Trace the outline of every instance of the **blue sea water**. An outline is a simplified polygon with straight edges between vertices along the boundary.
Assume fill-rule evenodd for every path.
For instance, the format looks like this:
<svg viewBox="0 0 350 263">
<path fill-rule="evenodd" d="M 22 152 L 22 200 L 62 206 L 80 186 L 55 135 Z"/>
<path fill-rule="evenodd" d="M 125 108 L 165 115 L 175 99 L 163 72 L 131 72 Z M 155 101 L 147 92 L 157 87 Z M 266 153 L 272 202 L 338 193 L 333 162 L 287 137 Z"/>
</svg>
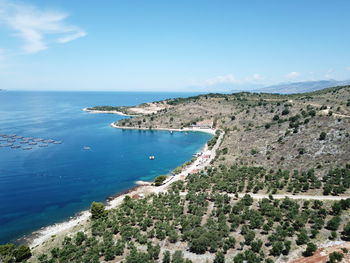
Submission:
<svg viewBox="0 0 350 263">
<path fill-rule="evenodd" d="M 80 110 L 86 107 L 98 105 L 132 105 L 172 97 L 189 96 L 195 94 L 181 93 L 138 93 L 116 92 L 37 92 L 1 91 L 0 96 L 0 134 L 15 134 L 27 137 L 38 137 L 63 141 L 62 144 L 52 144 L 42 148 L 34 145 L 32 150 L 12 149 L 8 147 L 0 147 L 0 243 L 9 242 L 47 225 L 62 221 L 89 207 L 92 201 L 104 201 L 107 197 L 132 187 L 137 180 L 151 180 L 158 175 L 167 173 L 179 165 L 191 159 L 192 155 L 202 147 L 211 136 L 207 133 L 154 131 L 121 130 L 110 127 L 110 123 L 124 117 L 111 114 L 91 114 Z M 155 161 L 148 160 L 150 155 L 156 155 Z M 88 146 L 92 150 L 84 150 L 83 146 Z"/>
</svg>

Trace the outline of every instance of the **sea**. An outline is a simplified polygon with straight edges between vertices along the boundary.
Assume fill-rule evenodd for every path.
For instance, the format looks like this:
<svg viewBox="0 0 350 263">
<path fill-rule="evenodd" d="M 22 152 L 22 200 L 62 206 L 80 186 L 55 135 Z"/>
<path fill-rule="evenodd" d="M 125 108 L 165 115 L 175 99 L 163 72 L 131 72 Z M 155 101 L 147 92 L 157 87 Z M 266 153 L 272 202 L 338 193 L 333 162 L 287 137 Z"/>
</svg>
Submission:
<svg viewBox="0 0 350 263">
<path fill-rule="evenodd" d="M 46 226 L 64 221 L 84 210 L 88 209 L 93 201 L 105 201 L 108 197 L 134 187 L 137 180 L 152 181 L 157 175 L 168 174 L 176 167 L 191 159 L 193 154 L 200 150 L 211 137 L 210 134 L 199 132 L 182 132 L 131 130 L 116 129 L 109 126 L 112 122 L 128 117 L 111 114 L 93 114 L 82 111 L 83 108 L 99 105 L 127 106 L 169 98 L 184 97 L 196 95 L 192 93 L 119 92 L 56 92 L 22 91 L 0 91 L 0 134 L 6 137 L 0 137 L 0 144 L 14 144 L 22 148 L 0 147 L 0 243 L 15 242 L 20 238 Z M 155 160 L 148 159 L 150 155 L 155 155 Z"/>
</svg>

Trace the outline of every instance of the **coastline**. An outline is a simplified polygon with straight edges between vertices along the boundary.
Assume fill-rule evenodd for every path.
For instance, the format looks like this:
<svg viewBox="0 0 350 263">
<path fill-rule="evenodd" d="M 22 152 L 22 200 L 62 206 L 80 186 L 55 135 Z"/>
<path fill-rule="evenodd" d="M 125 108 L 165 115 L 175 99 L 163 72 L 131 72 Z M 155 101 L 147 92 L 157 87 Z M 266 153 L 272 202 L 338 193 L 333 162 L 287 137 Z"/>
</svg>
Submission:
<svg viewBox="0 0 350 263">
<path fill-rule="evenodd" d="M 117 111 L 106 111 L 92 110 L 87 109 L 89 108 L 84 108 L 81 110 L 86 112 L 93 113 L 97 113 L 110 114 L 114 114 L 122 116 L 135 117 L 139 115 L 131 115 L 127 114 Z"/>
<path fill-rule="evenodd" d="M 138 181 L 135 182 L 135 186 L 125 191 L 116 194 L 107 198 L 106 205 L 107 210 L 115 208 L 119 206 L 127 195 L 139 195 L 141 194 L 145 196 L 152 194 L 156 194 L 167 191 L 171 183 L 180 180 L 184 180 L 186 176 L 195 171 L 198 172 L 208 166 L 215 157 L 216 155 L 216 150 L 220 144 L 223 137 L 224 133 L 221 133 L 216 143 L 210 151 L 206 143 L 204 147 L 202 155 L 198 156 L 191 164 L 183 168 L 179 174 L 170 177 L 160 186 L 153 186 L 150 182 Z M 89 219 L 91 215 L 89 209 L 81 212 L 76 216 L 66 221 L 50 225 L 32 233 L 29 238 L 24 238 L 32 249 L 41 245 L 54 236 L 64 233 L 71 230 L 75 227 L 79 225 L 83 226 Z M 176 129 L 158 128 L 153 130 L 182 131 L 195 131 L 204 132 L 212 134 L 215 134 L 216 130 L 212 129 L 187 128 L 183 129 Z M 119 128 L 123 129 L 123 127 L 119 127 L 112 123 L 111 126 L 115 128 Z M 138 129 L 137 127 L 132 129 Z M 148 128 L 143 130 L 149 130 Z"/>
<path fill-rule="evenodd" d="M 188 131 L 197 132 L 201 132 L 208 133 L 214 135 L 215 135 L 216 131 L 216 129 L 204 128 L 199 128 L 195 127 L 189 128 L 187 127 L 182 129 L 170 128 L 153 128 L 151 129 L 147 128 L 129 127 L 117 126 L 114 122 L 110 124 L 114 128 L 128 130 L 139 130 L 158 131 L 167 131 L 186 132 L 190 132 Z"/>
</svg>

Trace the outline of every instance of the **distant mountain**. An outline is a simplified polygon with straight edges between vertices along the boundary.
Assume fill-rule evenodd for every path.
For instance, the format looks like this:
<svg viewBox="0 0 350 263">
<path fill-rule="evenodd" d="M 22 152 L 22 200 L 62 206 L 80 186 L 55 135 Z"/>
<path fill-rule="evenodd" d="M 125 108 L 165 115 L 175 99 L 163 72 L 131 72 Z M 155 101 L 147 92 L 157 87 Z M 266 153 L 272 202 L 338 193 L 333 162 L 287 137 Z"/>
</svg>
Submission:
<svg viewBox="0 0 350 263">
<path fill-rule="evenodd" d="M 337 86 L 350 85 L 350 80 L 339 81 L 335 80 L 322 80 L 318 81 L 309 81 L 301 82 L 287 83 L 283 83 L 266 87 L 259 89 L 253 91 L 257 92 L 276 93 L 285 94 L 302 93 L 306 92 L 310 92 L 326 88 L 334 87 Z"/>
</svg>

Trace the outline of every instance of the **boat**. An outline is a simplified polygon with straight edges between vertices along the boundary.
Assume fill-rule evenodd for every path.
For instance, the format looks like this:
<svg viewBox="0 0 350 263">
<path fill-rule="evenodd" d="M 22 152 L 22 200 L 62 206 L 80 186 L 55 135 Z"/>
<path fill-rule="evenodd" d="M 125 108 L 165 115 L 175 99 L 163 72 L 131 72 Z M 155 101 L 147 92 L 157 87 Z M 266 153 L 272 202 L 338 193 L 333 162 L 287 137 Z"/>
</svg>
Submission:
<svg viewBox="0 0 350 263">
<path fill-rule="evenodd" d="M 25 140 L 23 141 L 18 142 L 21 144 L 26 144 L 30 142 Z"/>
<path fill-rule="evenodd" d="M 53 144 L 61 144 L 63 142 L 61 141 L 54 141 Z"/>
<path fill-rule="evenodd" d="M 33 148 L 31 147 L 22 147 L 23 150 L 31 150 Z"/>
<path fill-rule="evenodd" d="M 22 147 L 19 145 L 14 145 L 10 147 L 13 149 L 17 149 Z"/>
<path fill-rule="evenodd" d="M 45 142 L 52 143 L 56 141 L 52 139 L 48 139 L 49 140 L 45 140 L 47 141 Z"/>
<path fill-rule="evenodd" d="M 9 147 L 13 146 L 13 143 L 9 143 L 5 144 L 0 144 L 1 147 Z"/>
<path fill-rule="evenodd" d="M 32 145 L 37 145 L 37 142 L 30 142 L 27 144 Z"/>
<path fill-rule="evenodd" d="M 85 146 L 84 145 L 83 150 L 91 150 L 91 147 L 87 146 Z"/>
<path fill-rule="evenodd" d="M 11 143 L 16 142 L 16 140 L 10 139 L 8 139 L 7 142 Z"/>
<path fill-rule="evenodd" d="M 40 144 L 37 146 L 42 147 L 48 147 L 48 144 Z"/>
<path fill-rule="evenodd" d="M 150 160 L 154 160 L 155 158 L 156 157 L 152 155 L 150 156 L 149 157 Z"/>
</svg>

